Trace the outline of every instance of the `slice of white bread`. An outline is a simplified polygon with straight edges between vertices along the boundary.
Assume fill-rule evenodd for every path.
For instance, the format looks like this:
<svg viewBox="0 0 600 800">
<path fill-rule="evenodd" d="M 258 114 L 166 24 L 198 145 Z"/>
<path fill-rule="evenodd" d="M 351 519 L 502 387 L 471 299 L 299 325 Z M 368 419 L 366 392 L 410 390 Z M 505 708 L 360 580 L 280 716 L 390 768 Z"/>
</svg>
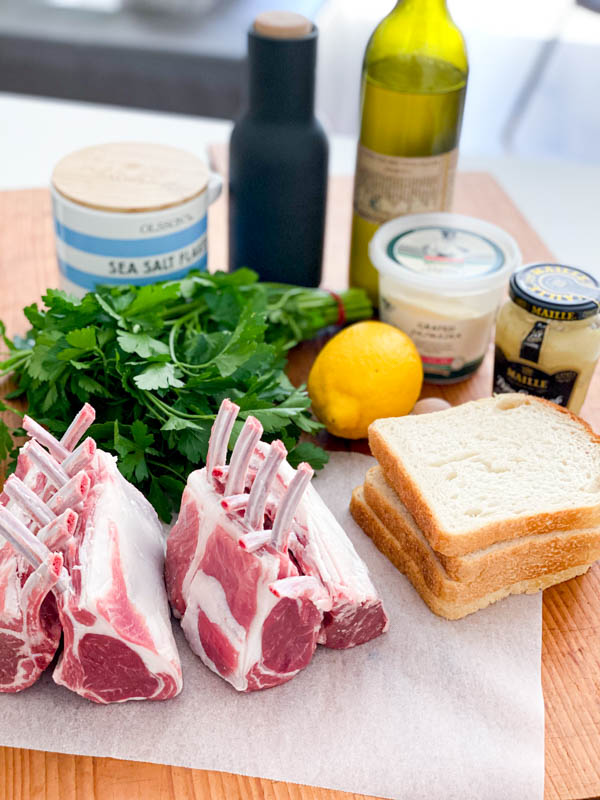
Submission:
<svg viewBox="0 0 600 800">
<path fill-rule="evenodd" d="M 400 539 L 391 534 L 365 501 L 363 488 L 359 487 L 353 491 L 350 509 L 355 520 L 380 550 L 409 580 L 433 612 L 450 620 L 458 619 L 479 610 L 512 594 L 533 593 L 582 574 L 589 569 L 589 563 L 509 585 L 483 595 L 477 594 L 470 585 L 451 580 L 424 537 L 420 539 L 407 535 Z"/>
<path fill-rule="evenodd" d="M 469 584 L 479 593 L 488 593 L 523 580 L 538 578 L 542 575 L 556 573 L 572 567 L 590 563 L 600 558 L 600 527 L 597 528 L 537 534 L 495 544 L 464 556 L 449 556 L 434 553 L 450 578 Z M 427 544 L 425 537 L 395 491 L 387 482 L 380 467 L 375 465 L 366 474 L 364 486 L 364 500 L 391 534 L 403 543 L 407 536 L 416 538 Z"/>
<path fill-rule="evenodd" d="M 429 414 L 376 420 L 369 428 L 369 443 L 386 476 L 435 550 L 446 555 L 463 555 L 486 547 L 496 542 L 537 533 L 595 527 L 600 524 L 600 439 L 585 422 L 567 410 L 544 400 L 521 394 L 507 394 L 463 404 L 447 410 Z"/>
</svg>

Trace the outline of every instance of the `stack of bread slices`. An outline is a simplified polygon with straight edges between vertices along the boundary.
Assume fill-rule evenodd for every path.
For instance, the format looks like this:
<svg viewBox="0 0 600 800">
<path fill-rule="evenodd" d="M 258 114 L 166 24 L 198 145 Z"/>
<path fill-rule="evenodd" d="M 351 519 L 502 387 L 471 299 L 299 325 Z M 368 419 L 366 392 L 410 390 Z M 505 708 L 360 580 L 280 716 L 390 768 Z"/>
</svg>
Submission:
<svg viewBox="0 0 600 800">
<path fill-rule="evenodd" d="M 584 573 L 600 555 L 600 439 L 581 419 L 552 403 L 522 394 L 508 394 L 471 402 L 431 414 L 376 420 L 369 429 L 370 448 L 379 463 L 368 471 L 364 485 L 354 490 L 350 508 L 355 519 L 385 555 L 405 574 L 433 612 L 449 619 L 459 619 L 511 594 L 531 593 Z"/>
</svg>

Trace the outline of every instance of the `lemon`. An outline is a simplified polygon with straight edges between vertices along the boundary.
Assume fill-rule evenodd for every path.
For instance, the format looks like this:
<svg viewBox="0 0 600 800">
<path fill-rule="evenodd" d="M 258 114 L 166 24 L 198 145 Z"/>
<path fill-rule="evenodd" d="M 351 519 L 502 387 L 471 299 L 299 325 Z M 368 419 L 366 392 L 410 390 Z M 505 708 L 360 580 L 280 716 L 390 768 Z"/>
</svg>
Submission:
<svg viewBox="0 0 600 800">
<path fill-rule="evenodd" d="M 308 389 L 314 413 L 331 434 L 352 439 L 365 438 L 370 423 L 378 418 L 405 415 L 411 411 L 420 394 L 423 378 L 422 363 L 415 345 L 407 335 L 393 326 L 377 321 L 364 321 L 347 327 L 332 338 L 319 353 L 311 369 L 308 380 Z"/>
</svg>

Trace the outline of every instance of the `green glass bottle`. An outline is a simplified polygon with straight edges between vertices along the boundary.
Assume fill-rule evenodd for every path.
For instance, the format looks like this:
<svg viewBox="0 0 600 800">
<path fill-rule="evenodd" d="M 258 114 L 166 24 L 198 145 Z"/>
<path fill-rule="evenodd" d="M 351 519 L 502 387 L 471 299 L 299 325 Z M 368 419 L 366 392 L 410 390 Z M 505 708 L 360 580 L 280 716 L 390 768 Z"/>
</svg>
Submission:
<svg viewBox="0 0 600 800">
<path fill-rule="evenodd" d="M 368 43 L 364 59 L 361 95 L 361 125 L 356 167 L 350 269 L 350 284 L 367 290 L 373 301 L 377 301 L 377 274 L 368 257 L 368 244 L 380 224 L 404 214 L 447 210 L 451 207 L 456 163 L 468 73 L 468 61 L 463 37 L 449 15 L 445 0 L 399 0 L 394 8 L 375 29 Z"/>
</svg>

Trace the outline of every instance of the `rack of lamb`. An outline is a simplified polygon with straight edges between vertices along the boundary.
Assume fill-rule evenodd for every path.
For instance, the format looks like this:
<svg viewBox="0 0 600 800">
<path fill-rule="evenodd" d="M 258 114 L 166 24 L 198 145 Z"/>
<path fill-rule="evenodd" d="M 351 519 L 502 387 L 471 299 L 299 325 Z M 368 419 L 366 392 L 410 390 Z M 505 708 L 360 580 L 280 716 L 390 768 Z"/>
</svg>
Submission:
<svg viewBox="0 0 600 800">
<path fill-rule="evenodd" d="M 365 566 L 339 524 L 310 483 L 312 469 L 303 463 L 295 471 L 286 460 L 286 450 L 281 442 L 261 443 L 262 425 L 249 415 L 234 446 L 229 466 L 226 462 L 227 446 L 240 407 L 225 399 L 212 429 L 206 467 L 191 473 L 183 496 L 180 514 L 167 542 L 166 576 L 169 598 L 191 648 L 207 666 L 241 691 L 264 689 L 286 682 L 308 665 L 318 643 L 333 648 L 349 648 L 372 639 L 387 630 L 387 616 Z"/>
<path fill-rule="evenodd" d="M 26 416 L 23 426 L 32 438 L 21 450 L 15 475 L 8 479 L 0 503 L 0 532 L 8 541 L 0 551 L 0 584 L 4 605 L 0 613 L 0 673 L 4 678 L 0 691 L 18 691 L 32 684 L 51 661 L 63 632 L 63 648 L 53 675 L 54 681 L 97 703 L 121 702 L 132 699 L 167 699 L 176 695 L 182 688 L 181 666 L 173 637 L 163 577 L 165 543 L 162 528 L 150 503 L 118 471 L 114 457 L 98 449 L 90 437 L 75 449 L 77 443 L 94 418 L 93 408 L 85 406 L 60 442 Z"/>
</svg>

